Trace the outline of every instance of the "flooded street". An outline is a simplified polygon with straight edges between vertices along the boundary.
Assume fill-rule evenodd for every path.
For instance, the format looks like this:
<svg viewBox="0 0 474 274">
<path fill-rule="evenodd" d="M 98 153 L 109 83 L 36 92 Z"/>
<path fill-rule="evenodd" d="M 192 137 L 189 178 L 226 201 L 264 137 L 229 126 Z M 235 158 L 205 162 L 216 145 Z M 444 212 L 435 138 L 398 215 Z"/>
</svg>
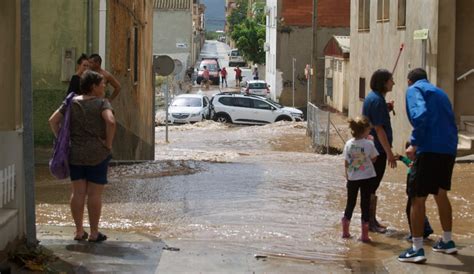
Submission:
<svg viewBox="0 0 474 274">
<path fill-rule="evenodd" d="M 306 132 L 306 123 L 279 122 L 263 126 L 245 126 L 222 124 L 207 120 L 202 122 L 169 127 L 169 143 L 165 143 L 165 126 L 156 127 L 155 162 L 110 167 L 109 182 L 104 193 L 101 227 L 124 232 L 134 232 L 157 237 L 182 249 L 174 255 L 180 263 L 165 264 L 167 270 L 173 272 L 194 271 L 186 262 L 199 265 L 195 272 L 211 272 L 216 270 L 207 268 L 207 264 L 231 268 L 236 272 L 251 272 L 257 259 L 268 268 L 260 268 L 261 272 L 392 272 L 427 271 L 445 272 L 474 270 L 474 257 L 459 255 L 455 257 L 432 253 L 430 248 L 426 248 L 429 262 L 420 269 L 408 264 L 399 264 L 395 257 L 410 244 L 403 239 L 408 233 L 405 211 L 406 199 L 405 188 L 406 168 L 400 165 L 394 171 L 389 168 L 378 192 L 379 198 L 378 212 L 381 222 L 389 226 L 389 232 L 384 235 L 371 233 L 372 244 L 363 244 L 357 240 L 360 233 L 360 208 L 356 207 L 351 226 L 352 239 L 341 239 L 340 221 L 345 206 L 346 192 L 342 156 L 321 155 L 313 153 Z M 454 226 L 453 236 L 460 250 L 473 247 L 474 239 L 474 188 L 474 164 L 456 164 L 450 196 L 453 208 Z M 36 172 L 37 225 L 74 226 L 69 207 L 70 182 L 53 180 L 46 166 L 38 166 Z M 427 211 L 435 232 L 425 244 L 431 244 L 442 233 L 433 198 L 428 198 Z M 227 66 L 226 49 L 222 43 L 210 43 L 204 52 L 217 52 L 221 66 Z M 220 91 L 216 85 L 209 90 L 200 91 L 209 96 Z M 233 71 L 229 68 L 229 86 L 234 86 Z M 463 264 L 463 269 L 452 266 L 456 260 Z M 198 93 L 199 87 L 195 86 L 193 91 Z M 246 69 L 243 74 L 248 75 L 250 70 Z M 230 87 L 227 91 L 238 91 Z"/>
<path fill-rule="evenodd" d="M 310 262 L 328 263 L 337 269 L 384 270 L 383 260 L 392 260 L 408 243 L 403 240 L 407 233 L 405 210 L 405 167 L 389 171 L 379 191 L 380 203 L 378 212 L 382 221 L 390 226 L 390 232 L 386 235 L 370 234 L 375 243 L 368 245 L 356 241 L 360 230 L 360 210 L 356 208 L 351 228 L 354 237 L 348 241 L 340 238 L 340 221 L 345 201 L 345 182 L 343 176 L 343 160 L 341 156 L 320 155 L 309 152 L 304 123 L 290 123 L 282 122 L 265 126 L 229 126 L 207 121 L 191 125 L 170 127 L 170 144 L 164 143 L 164 127 L 157 127 L 156 162 L 111 168 L 111 180 L 105 191 L 103 215 L 100 225 L 105 228 L 148 233 L 164 239 L 198 240 L 209 245 L 223 246 L 227 250 L 257 254 L 278 258 L 290 258 L 304 264 Z M 73 226 L 68 204 L 69 182 L 51 181 L 43 167 L 38 169 L 37 200 L 37 224 L 50 224 L 64 226 Z M 472 242 L 474 221 L 473 210 L 474 197 L 471 184 L 474 177 L 474 168 L 472 164 L 458 164 L 455 169 L 455 177 L 451 194 L 454 211 L 454 234 L 461 247 L 464 240 Z M 431 197 L 426 205 L 437 236 L 441 231 L 434 202 Z"/>
</svg>

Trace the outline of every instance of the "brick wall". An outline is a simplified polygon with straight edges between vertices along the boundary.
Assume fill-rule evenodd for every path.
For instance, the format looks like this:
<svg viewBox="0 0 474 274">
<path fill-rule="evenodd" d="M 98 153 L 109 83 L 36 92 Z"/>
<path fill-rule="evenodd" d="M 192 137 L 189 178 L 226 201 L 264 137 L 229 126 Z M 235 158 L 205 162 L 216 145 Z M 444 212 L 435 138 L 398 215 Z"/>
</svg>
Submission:
<svg viewBox="0 0 474 274">
<path fill-rule="evenodd" d="M 350 0 L 318 0 L 318 27 L 350 27 Z M 284 19 L 284 24 L 289 26 L 312 27 L 312 20 L 313 0 L 283 0 L 282 7 L 282 16 Z"/>
<path fill-rule="evenodd" d="M 283 0 L 282 7 L 282 18 L 284 18 L 284 24 L 289 26 L 312 27 L 312 6 L 313 0 Z"/>
<path fill-rule="evenodd" d="M 318 0 L 318 27 L 350 27 L 350 0 Z"/>
</svg>

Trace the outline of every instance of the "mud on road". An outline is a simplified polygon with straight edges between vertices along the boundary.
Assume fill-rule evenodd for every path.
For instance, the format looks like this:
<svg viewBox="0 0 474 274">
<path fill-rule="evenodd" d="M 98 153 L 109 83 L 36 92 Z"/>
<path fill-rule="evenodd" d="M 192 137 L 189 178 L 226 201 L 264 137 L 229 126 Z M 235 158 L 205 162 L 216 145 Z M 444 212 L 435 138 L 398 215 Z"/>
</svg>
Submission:
<svg viewBox="0 0 474 274">
<path fill-rule="evenodd" d="M 396 263 L 394 257 L 409 244 L 403 240 L 407 233 L 405 211 L 405 167 L 388 171 L 379 191 L 379 215 L 382 221 L 391 227 L 387 235 L 371 235 L 374 242 L 369 245 L 358 242 L 357 237 L 360 232 L 360 210 L 356 208 L 351 228 L 353 239 L 343 240 L 340 236 L 340 221 L 345 201 L 345 183 L 343 175 L 343 157 L 313 154 L 309 146 L 305 123 L 281 122 L 264 126 L 235 126 L 205 121 L 197 124 L 170 127 L 169 143 L 164 142 L 164 127 L 156 127 L 156 161 L 137 165 L 112 167 L 110 183 L 106 188 L 101 226 L 110 229 L 147 233 L 185 246 L 191 242 L 203 244 L 188 246 L 200 258 L 204 258 L 211 247 L 233 254 L 261 254 L 273 270 L 283 261 L 291 261 L 288 269 L 332 271 L 409 271 L 411 266 Z M 461 249 L 472 248 L 474 220 L 472 215 L 474 199 L 471 183 L 474 176 L 473 164 L 456 165 L 451 197 L 454 211 L 454 236 Z M 73 226 L 68 204 L 69 182 L 52 180 L 39 168 L 37 188 L 37 223 L 64 226 Z M 438 265 L 417 269 L 423 271 L 448 271 L 457 269 L 448 267 L 456 258 L 428 252 L 428 259 L 437 261 Z M 437 236 L 441 233 L 434 203 L 430 197 L 426 205 Z M 473 264 L 465 263 L 468 268 Z"/>
</svg>

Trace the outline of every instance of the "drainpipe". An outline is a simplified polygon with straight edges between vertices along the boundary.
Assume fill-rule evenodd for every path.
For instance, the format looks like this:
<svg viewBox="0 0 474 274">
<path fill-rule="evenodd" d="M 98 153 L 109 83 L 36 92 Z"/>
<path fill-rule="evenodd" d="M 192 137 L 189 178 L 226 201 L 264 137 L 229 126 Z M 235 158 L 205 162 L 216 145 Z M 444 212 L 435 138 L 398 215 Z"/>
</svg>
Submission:
<svg viewBox="0 0 474 274">
<path fill-rule="evenodd" d="M 100 0 L 99 13 L 99 54 L 102 58 L 102 65 L 105 69 L 106 65 L 106 28 L 107 4 L 107 0 Z"/>
<path fill-rule="evenodd" d="M 89 55 L 92 54 L 92 49 L 93 31 L 93 25 L 92 27 L 93 21 L 93 0 L 88 0 L 87 3 L 87 52 Z"/>
<path fill-rule="evenodd" d="M 30 0 L 21 0 L 21 21 L 20 25 L 21 31 L 21 76 L 20 80 L 23 115 L 23 158 L 25 202 L 25 223 L 27 246 L 36 246 L 38 242 L 36 238 L 35 198 L 34 173 L 34 146 L 33 123 L 33 110 L 31 68 L 31 33 L 30 10 Z"/>
</svg>

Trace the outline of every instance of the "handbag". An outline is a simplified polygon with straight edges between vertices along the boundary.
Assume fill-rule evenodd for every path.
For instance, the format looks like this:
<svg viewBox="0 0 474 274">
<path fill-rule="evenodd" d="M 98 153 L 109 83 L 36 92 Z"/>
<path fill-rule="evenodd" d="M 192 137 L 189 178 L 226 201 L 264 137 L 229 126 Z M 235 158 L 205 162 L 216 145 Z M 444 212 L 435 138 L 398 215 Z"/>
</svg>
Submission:
<svg viewBox="0 0 474 274">
<path fill-rule="evenodd" d="M 70 176 L 69 163 L 70 135 L 70 120 L 72 101 L 73 98 L 76 94 L 72 91 L 66 98 L 63 103 L 65 106 L 65 113 L 58 134 L 58 136 L 54 145 L 52 158 L 50 159 L 49 164 L 50 173 L 58 179 L 64 179 Z"/>
</svg>

